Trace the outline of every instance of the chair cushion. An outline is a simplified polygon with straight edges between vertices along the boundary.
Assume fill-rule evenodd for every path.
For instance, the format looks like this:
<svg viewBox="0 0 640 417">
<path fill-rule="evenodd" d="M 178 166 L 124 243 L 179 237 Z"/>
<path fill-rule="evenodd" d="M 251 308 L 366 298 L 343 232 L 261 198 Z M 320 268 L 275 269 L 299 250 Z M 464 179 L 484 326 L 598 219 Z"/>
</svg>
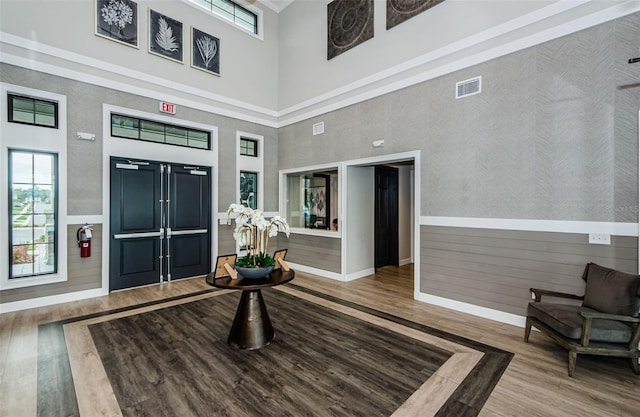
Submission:
<svg viewBox="0 0 640 417">
<path fill-rule="evenodd" d="M 527 309 L 527 315 L 535 318 L 552 328 L 564 336 L 571 339 L 581 339 L 582 335 L 582 326 L 583 320 L 580 311 L 595 311 L 592 309 L 581 306 L 562 304 L 539 302 L 530 302 Z M 622 322 L 608 320 L 594 319 L 592 325 L 590 336 L 590 341 L 596 341 L 618 343 L 628 343 L 631 339 L 632 331 L 631 327 Z"/>
<path fill-rule="evenodd" d="M 640 308 L 640 300 L 637 294 L 640 286 L 640 275 L 634 275 L 604 267 L 593 263 L 588 263 L 583 278 L 586 278 L 586 287 L 583 305 L 585 307 L 592 308 L 603 313 L 624 315 L 638 317 Z"/>
</svg>

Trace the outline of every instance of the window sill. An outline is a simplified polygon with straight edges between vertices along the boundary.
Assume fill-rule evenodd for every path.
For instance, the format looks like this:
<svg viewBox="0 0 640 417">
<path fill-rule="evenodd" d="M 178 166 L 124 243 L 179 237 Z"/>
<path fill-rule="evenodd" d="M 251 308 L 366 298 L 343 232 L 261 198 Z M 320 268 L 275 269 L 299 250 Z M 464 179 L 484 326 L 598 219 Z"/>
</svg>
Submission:
<svg viewBox="0 0 640 417">
<path fill-rule="evenodd" d="M 22 288 L 43 285 L 67 281 L 66 277 L 59 274 L 52 274 L 52 275 L 29 277 L 9 279 L 3 279 L 0 283 L 0 290 L 6 290 Z"/>
<path fill-rule="evenodd" d="M 326 230 L 320 229 L 293 228 L 290 228 L 290 233 L 295 234 L 326 237 L 331 238 L 341 238 L 341 235 L 339 231 Z"/>
</svg>

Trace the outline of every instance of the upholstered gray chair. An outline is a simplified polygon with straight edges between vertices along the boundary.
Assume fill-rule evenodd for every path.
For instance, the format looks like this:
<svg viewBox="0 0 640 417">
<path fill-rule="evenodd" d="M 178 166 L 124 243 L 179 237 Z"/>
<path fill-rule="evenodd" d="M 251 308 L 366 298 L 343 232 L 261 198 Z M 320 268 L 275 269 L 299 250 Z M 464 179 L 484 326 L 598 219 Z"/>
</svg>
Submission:
<svg viewBox="0 0 640 417">
<path fill-rule="evenodd" d="M 633 371 L 640 375 L 639 354 L 638 344 L 640 340 L 640 275 L 634 275 L 604 267 L 588 262 L 582 277 L 586 282 L 585 296 L 580 296 L 531 288 L 536 300 L 528 304 L 524 340 L 528 342 L 532 325 L 569 351 L 568 368 L 569 377 L 573 377 L 578 354 L 613 356 L 630 358 Z M 542 296 L 579 300 L 583 300 L 581 305 L 574 305 L 546 302 L 541 302 Z"/>
</svg>

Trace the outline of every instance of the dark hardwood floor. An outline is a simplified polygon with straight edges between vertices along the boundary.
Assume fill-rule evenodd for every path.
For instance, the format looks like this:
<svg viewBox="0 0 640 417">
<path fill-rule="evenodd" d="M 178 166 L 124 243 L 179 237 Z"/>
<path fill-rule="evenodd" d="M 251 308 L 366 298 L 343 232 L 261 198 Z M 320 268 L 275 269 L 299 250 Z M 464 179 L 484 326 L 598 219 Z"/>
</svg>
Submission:
<svg viewBox="0 0 640 417">
<path fill-rule="evenodd" d="M 595 357 L 579 358 L 575 378 L 566 376 L 566 353 L 537 332 L 526 345 L 522 340 L 523 329 L 414 301 L 412 267 L 381 268 L 376 275 L 345 283 L 299 273 L 291 286 L 264 294 L 278 336 L 264 352 L 237 352 L 225 350 L 224 326 L 235 309 L 236 293 L 214 295 L 201 278 L 113 293 L 109 296 L 0 315 L 0 417 L 48 415 L 178 415 L 170 410 L 189 410 L 186 415 L 232 415 L 228 405 L 206 410 L 176 390 L 161 390 L 179 382 L 175 369 L 193 369 L 192 384 L 194 392 L 252 395 L 248 381 L 236 367 L 239 362 L 227 359 L 224 368 L 226 385 L 213 389 L 210 369 L 201 361 L 214 353 L 275 355 L 258 367 L 263 382 L 272 379 L 285 392 L 279 397 L 270 395 L 265 382 L 256 386 L 262 403 L 284 411 L 293 403 L 307 410 L 330 410 L 330 415 L 352 415 L 369 410 L 365 392 L 383 394 L 380 401 L 390 403 L 379 415 L 452 416 L 469 415 L 492 416 L 637 416 L 640 379 L 631 372 L 626 361 Z M 339 378 L 337 384 L 319 376 L 335 370 L 337 375 L 356 368 L 364 372 L 349 378 L 368 380 L 367 366 L 377 368 L 392 356 L 390 375 L 408 374 L 405 390 L 394 386 L 391 397 L 382 387 L 388 382 L 371 381 L 361 392 L 349 392 L 351 379 Z M 343 342 L 350 338 L 359 319 L 366 322 L 362 344 L 383 332 L 394 336 L 383 344 L 382 357 L 356 357 L 364 362 L 342 366 L 337 360 L 343 351 L 360 352 L 360 348 Z M 321 342 L 304 360 L 295 360 L 276 349 L 295 350 L 315 340 L 331 340 L 332 351 L 323 351 Z M 436 356 L 445 361 L 438 369 L 422 370 L 420 352 L 426 352 L 425 346 L 435 346 Z M 296 395 L 297 390 L 284 388 L 316 381 L 317 394 Z M 342 333 L 322 330 L 318 324 L 327 313 Z M 364 399 L 360 404 L 350 402 L 346 409 L 335 399 L 346 394 Z M 287 381 L 287 373 L 274 372 L 275 363 L 278 369 L 292 369 L 299 380 Z M 221 312 L 212 316 L 206 302 L 220 303 Z M 200 327 L 208 331 L 209 336 L 187 340 Z M 169 353 L 178 346 L 192 351 L 192 356 Z M 396 360 L 416 356 L 406 370 Z M 497 383 L 490 390 L 477 390 L 489 380 Z M 418 350 L 410 354 L 401 349 L 408 342 Z M 416 390 L 417 381 L 430 372 L 431 376 Z M 255 415 L 255 406 L 246 406 L 244 415 Z M 313 303 L 315 307 L 302 309 L 306 316 L 294 307 Z M 111 353 L 121 348 L 127 353 L 119 356 Z M 142 380 L 127 379 L 126 374 L 140 376 Z M 338 385 L 340 394 L 327 390 Z M 357 358 L 345 354 L 347 363 Z M 312 327 L 303 327 L 304 322 L 314 322 Z M 203 345 L 214 351 L 195 349 Z M 132 344 L 120 346 L 124 338 Z M 403 402 L 408 390 L 414 392 Z M 296 324 L 295 316 L 304 319 Z"/>
</svg>

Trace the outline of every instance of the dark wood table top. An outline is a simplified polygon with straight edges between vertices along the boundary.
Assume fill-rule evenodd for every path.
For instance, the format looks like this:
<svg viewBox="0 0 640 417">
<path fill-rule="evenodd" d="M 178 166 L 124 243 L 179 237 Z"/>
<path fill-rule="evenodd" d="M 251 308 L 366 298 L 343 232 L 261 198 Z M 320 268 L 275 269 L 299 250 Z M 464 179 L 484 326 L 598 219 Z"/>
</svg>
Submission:
<svg viewBox="0 0 640 417">
<path fill-rule="evenodd" d="M 228 276 L 215 279 L 213 271 L 206 276 L 206 282 L 210 285 L 218 288 L 244 290 L 257 290 L 262 288 L 271 287 L 287 283 L 294 279 L 295 275 L 294 270 L 286 271 L 282 269 L 275 269 L 270 274 L 263 278 L 257 279 L 249 279 L 242 277 L 239 273 L 237 279 L 232 279 Z"/>
</svg>

